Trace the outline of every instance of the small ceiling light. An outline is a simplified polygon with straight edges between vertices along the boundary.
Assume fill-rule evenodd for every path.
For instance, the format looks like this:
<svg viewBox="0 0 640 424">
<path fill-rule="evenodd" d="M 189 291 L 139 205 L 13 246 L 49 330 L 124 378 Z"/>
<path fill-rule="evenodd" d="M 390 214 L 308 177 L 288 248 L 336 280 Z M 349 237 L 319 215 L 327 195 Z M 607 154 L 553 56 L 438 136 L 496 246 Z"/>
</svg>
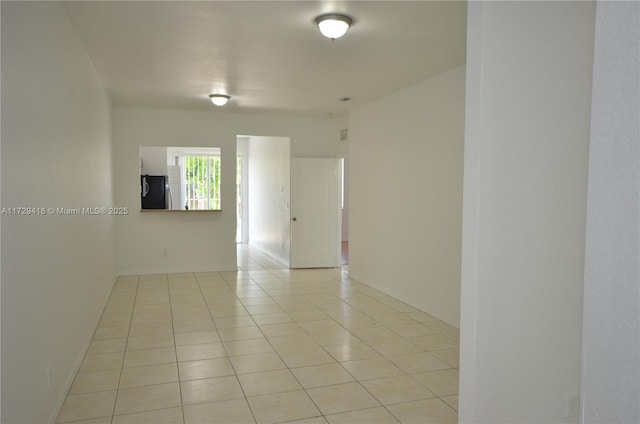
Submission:
<svg viewBox="0 0 640 424">
<path fill-rule="evenodd" d="M 224 106 L 228 101 L 231 97 L 227 95 L 219 94 L 210 94 L 209 97 L 212 103 L 217 106 Z"/>
<path fill-rule="evenodd" d="M 333 40 L 343 36 L 352 24 L 353 22 L 352 18 L 345 15 L 337 14 L 325 14 L 317 17 L 315 21 L 321 32 L 324 36 Z"/>
</svg>

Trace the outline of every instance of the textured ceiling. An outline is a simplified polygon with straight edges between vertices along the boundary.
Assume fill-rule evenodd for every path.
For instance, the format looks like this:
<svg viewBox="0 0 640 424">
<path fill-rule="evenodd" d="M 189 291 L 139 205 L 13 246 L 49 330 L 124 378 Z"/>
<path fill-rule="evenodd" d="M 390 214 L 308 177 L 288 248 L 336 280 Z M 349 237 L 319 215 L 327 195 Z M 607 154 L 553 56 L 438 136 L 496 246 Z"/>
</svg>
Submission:
<svg viewBox="0 0 640 424">
<path fill-rule="evenodd" d="M 310 116 L 342 113 L 354 106 L 375 99 L 464 63 L 466 50 L 466 3 L 455 1 L 357 1 L 335 2 L 297 1 L 73 1 L 63 3 L 71 21 L 111 96 L 114 105 L 144 107 L 213 110 L 207 95 L 214 92 L 232 95 L 232 100 L 222 109 L 229 112 L 276 113 Z M 334 41 L 323 38 L 313 21 L 318 14 L 338 11 L 353 17 L 356 22 L 344 37 Z M 352 97 L 350 103 L 338 102 L 340 97 Z"/>
</svg>

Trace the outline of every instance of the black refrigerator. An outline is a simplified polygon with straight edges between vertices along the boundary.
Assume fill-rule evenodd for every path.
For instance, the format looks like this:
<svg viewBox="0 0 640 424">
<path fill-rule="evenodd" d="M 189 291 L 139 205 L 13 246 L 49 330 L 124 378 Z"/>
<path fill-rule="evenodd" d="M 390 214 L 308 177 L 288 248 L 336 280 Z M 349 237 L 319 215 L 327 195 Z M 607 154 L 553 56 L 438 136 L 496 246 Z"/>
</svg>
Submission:
<svg viewBox="0 0 640 424">
<path fill-rule="evenodd" d="M 169 196 L 168 191 L 169 189 L 167 176 L 147 175 L 141 175 L 141 209 L 169 209 Z"/>
</svg>

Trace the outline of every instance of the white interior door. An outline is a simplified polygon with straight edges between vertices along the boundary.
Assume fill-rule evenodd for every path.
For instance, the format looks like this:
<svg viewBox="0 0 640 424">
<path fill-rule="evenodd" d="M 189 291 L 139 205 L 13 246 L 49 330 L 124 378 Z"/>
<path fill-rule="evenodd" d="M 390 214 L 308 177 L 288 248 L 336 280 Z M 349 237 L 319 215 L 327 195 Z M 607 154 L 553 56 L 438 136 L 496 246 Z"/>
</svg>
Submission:
<svg viewBox="0 0 640 424">
<path fill-rule="evenodd" d="M 292 158 L 291 169 L 291 268 L 312 268 L 339 267 L 339 253 L 338 232 L 339 226 L 338 205 L 338 159 L 296 158 Z"/>
</svg>

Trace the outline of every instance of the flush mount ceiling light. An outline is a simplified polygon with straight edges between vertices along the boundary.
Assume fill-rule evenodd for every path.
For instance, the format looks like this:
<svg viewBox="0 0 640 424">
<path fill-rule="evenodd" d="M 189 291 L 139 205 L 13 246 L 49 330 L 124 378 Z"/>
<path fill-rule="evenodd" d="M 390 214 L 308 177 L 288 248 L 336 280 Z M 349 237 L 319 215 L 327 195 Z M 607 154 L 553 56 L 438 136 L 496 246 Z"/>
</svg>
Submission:
<svg viewBox="0 0 640 424">
<path fill-rule="evenodd" d="M 352 18 L 345 15 L 337 14 L 325 14 L 317 17 L 315 21 L 321 32 L 324 36 L 333 40 L 344 35 L 353 22 Z"/>
<path fill-rule="evenodd" d="M 217 106 L 224 106 L 228 101 L 231 97 L 227 95 L 219 94 L 210 94 L 209 97 L 212 103 Z"/>
</svg>

